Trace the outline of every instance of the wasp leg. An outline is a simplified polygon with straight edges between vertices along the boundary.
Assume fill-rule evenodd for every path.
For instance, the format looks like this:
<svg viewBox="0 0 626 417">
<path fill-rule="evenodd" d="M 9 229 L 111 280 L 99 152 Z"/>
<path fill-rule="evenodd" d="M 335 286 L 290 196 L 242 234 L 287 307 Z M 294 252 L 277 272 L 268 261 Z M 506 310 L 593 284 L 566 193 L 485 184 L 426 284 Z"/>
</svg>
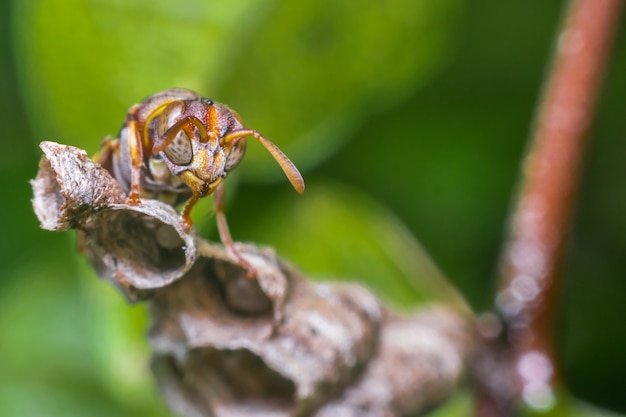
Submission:
<svg viewBox="0 0 626 417">
<path fill-rule="evenodd" d="M 224 187 L 223 183 L 220 183 L 217 188 L 214 196 L 214 200 L 218 230 L 221 240 L 230 256 L 242 267 L 246 270 L 246 277 L 250 279 L 254 277 L 256 274 L 255 268 L 245 260 L 237 249 L 232 239 L 224 213 Z"/>
<path fill-rule="evenodd" d="M 131 180 L 130 193 L 127 200 L 127 204 L 137 205 L 140 204 L 141 170 L 143 163 L 143 146 L 139 130 L 139 126 L 136 115 L 137 110 L 136 106 L 129 111 L 128 134 L 128 146 L 132 164 L 131 169 Z"/>
<path fill-rule="evenodd" d="M 199 202 L 200 196 L 195 194 L 189 199 L 185 205 L 181 214 L 183 227 L 186 232 L 190 232 L 193 222 L 190 216 L 190 213 L 193 207 Z"/>
<path fill-rule="evenodd" d="M 285 174 L 296 191 L 301 194 L 303 193 L 305 188 L 304 181 L 301 174 L 295 166 L 283 152 L 275 145 L 255 130 L 245 129 L 230 132 L 226 135 L 224 137 L 222 141 L 224 145 L 228 146 L 230 142 L 236 141 L 244 137 L 251 136 L 255 137 L 268 150 L 278 163 Z"/>
<path fill-rule="evenodd" d="M 92 156 L 92 161 L 101 164 L 99 165 L 109 164 L 112 160 L 113 155 L 119 151 L 119 140 L 111 138 L 110 136 L 106 136 L 102 141 L 100 149 Z"/>
</svg>

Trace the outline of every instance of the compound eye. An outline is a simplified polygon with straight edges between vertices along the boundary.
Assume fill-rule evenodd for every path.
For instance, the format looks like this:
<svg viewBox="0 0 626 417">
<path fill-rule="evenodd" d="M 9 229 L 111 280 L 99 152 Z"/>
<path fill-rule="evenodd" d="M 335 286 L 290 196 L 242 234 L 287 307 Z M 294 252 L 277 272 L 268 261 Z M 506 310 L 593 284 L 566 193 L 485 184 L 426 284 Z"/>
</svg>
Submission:
<svg viewBox="0 0 626 417">
<path fill-rule="evenodd" d="M 179 132 L 176 137 L 171 144 L 164 149 L 164 153 L 173 164 L 178 165 L 184 166 L 190 164 L 192 160 L 193 156 L 193 150 L 191 141 L 189 137 L 183 132 Z"/>
<path fill-rule="evenodd" d="M 242 159 L 245 153 L 246 147 L 246 139 L 242 138 L 237 141 L 233 147 L 227 158 L 225 166 L 225 171 L 229 172 L 235 168 L 239 163 Z"/>
</svg>

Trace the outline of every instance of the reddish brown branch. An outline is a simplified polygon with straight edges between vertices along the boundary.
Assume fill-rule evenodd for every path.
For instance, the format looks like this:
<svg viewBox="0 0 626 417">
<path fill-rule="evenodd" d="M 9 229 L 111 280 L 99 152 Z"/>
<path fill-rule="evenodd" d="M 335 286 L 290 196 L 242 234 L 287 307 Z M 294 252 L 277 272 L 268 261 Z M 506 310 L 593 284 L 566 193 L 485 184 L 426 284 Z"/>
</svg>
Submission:
<svg viewBox="0 0 626 417">
<path fill-rule="evenodd" d="M 512 348 L 512 373 L 517 381 L 512 397 L 539 408 L 549 406 L 553 396 L 552 388 L 558 380 L 553 348 L 554 317 L 561 277 L 560 270 L 569 232 L 581 164 L 586 147 L 586 138 L 603 72 L 623 0 L 573 0 L 568 7 L 565 23 L 558 37 L 553 65 L 539 111 L 531 149 L 525 162 L 521 192 L 515 213 L 512 219 L 510 237 L 503 256 L 502 285 L 497 299 L 498 307 L 508 329 L 508 343 Z M 505 415 L 501 409 L 498 415 Z"/>
</svg>

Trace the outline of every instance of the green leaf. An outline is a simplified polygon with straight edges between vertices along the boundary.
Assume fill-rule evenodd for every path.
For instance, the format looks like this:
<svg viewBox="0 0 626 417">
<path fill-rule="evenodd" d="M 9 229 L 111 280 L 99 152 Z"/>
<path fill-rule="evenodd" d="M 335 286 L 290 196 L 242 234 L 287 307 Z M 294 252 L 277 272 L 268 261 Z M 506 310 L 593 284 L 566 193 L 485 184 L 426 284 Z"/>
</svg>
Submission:
<svg viewBox="0 0 626 417">
<path fill-rule="evenodd" d="M 243 115 L 249 126 L 260 130 L 273 141 L 285 146 L 287 152 L 302 167 L 313 166 L 343 144 L 358 121 L 406 97 L 431 76 L 445 55 L 460 0 L 393 0 L 389 1 L 365 0 L 358 2 L 241 0 L 225 2 L 154 0 L 33 0 L 14 3 L 15 49 L 25 99 L 35 131 L 41 139 L 54 140 L 95 150 L 105 135 L 116 134 L 128 108 L 146 96 L 171 87 L 186 87 L 231 105 Z M 268 154 L 254 151 L 248 158 L 247 179 L 261 178 L 263 173 L 278 177 L 279 173 Z"/>
<path fill-rule="evenodd" d="M 295 196 L 290 193 L 281 198 L 268 199 L 258 206 L 254 216 L 238 216 L 237 227 L 244 231 L 245 238 L 257 241 L 271 242 L 281 256 L 291 260 L 308 275 L 321 279 L 354 280 L 363 282 L 392 303 L 402 306 L 410 306 L 418 302 L 428 302 L 441 301 L 467 313 L 468 309 L 461 297 L 448 282 L 419 243 L 395 216 L 371 198 L 352 188 L 334 183 L 312 181 L 303 196 Z"/>
<path fill-rule="evenodd" d="M 0 400 L 0 416 L 38 416 L 148 416 L 169 415 L 149 372 L 149 350 L 146 338 L 147 320 L 140 308 L 131 309 L 118 293 L 107 283 L 97 279 L 92 271 L 87 271 L 85 266 L 79 274 L 75 264 L 57 256 L 36 254 L 32 261 L 14 272 L 15 278 L 0 293 Z"/>
<path fill-rule="evenodd" d="M 151 350 L 147 338 L 149 323 L 146 303 L 130 305 L 117 289 L 108 283 L 100 280 L 85 260 L 82 267 L 84 295 L 89 301 L 89 308 L 92 318 L 90 324 L 91 338 L 86 342 L 93 351 L 95 359 L 94 373 L 96 373 L 109 394 L 120 404 L 124 404 L 126 408 L 136 407 L 145 407 L 155 401 L 158 397 L 149 366 Z"/>
<path fill-rule="evenodd" d="M 524 417 L 619 417 L 624 415 L 604 410 L 582 402 L 571 396 L 571 394 L 562 388 L 557 388 L 555 396 L 546 407 L 532 407 L 530 403 L 525 406 L 521 415 Z"/>
<path fill-rule="evenodd" d="M 378 112 L 403 100 L 426 82 L 440 65 L 449 49 L 453 26 L 461 2 L 457 0 L 393 0 L 389 1 L 363 0 L 356 3 L 348 1 L 305 0 L 301 1 L 279 1 L 270 12 L 232 70 L 229 77 L 223 81 L 221 91 L 227 102 L 237 109 L 247 123 L 281 146 L 300 168 L 306 169 L 318 163 L 344 144 L 359 123 Z M 242 166 L 248 180 L 260 179 L 260 174 L 275 175 L 277 170 L 266 163 L 267 155 L 253 152 Z"/>
<path fill-rule="evenodd" d="M 433 411 L 425 415 L 428 417 L 456 417 L 471 416 L 472 414 L 473 400 L 470 395 L 466 390 L 462 390 L 452 395 L 452 397 L 448 399 Z"/>
<path fill-rule="evenodd" d="M 58 141 L 95 150 L 106 133 L 116 135 L 128 108 L 146 96 L 168 88 L 185 87 L 205 92 L 215 89 L 215 82 L 246 29 L 249 19 L 261 17 L 268 1 L 244 0 L 224 2 L 156 0 L 125 1 L 121 0 L 35 0 L 14 3 L 15 47 L 27 107 L 37 134 L 43 139 Z"/>
</svg>

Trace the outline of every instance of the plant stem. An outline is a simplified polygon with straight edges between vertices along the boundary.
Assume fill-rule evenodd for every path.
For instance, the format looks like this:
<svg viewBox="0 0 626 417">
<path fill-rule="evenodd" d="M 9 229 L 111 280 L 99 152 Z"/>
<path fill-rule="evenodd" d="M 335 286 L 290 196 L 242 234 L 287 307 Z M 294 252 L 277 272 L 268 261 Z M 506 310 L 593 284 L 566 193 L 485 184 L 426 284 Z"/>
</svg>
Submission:
<svg viewBox="0 0 626 417">
<path fill-rule="evenodd" d="M 549 408 L 555 399 L 553 389 L 559 378 L 555 360 L 554 337 L 555 314 L 558 301 L 562 263 L 568 239 L 583 157 L 586 149 L 586 139 L 601 81 L 623 0 L 572 0 L 568 5 L 564 24 L 558 36 L 552 65 L 538 113 L 530 150 L 523 167 L 523 175 L 518 202 L 511 222 L 509 238 L 503 254 L 500 291 L 497 296 L 497 306 L 504 320 L 507 338 L 506 343 L 512 350 L 510 367 L 516 381 L 512 398 L 536 409 Z M 500 416 L 510 414 L 515 405 L 509 404 L 508 410 L 500 410 Z"/>
</svg>

